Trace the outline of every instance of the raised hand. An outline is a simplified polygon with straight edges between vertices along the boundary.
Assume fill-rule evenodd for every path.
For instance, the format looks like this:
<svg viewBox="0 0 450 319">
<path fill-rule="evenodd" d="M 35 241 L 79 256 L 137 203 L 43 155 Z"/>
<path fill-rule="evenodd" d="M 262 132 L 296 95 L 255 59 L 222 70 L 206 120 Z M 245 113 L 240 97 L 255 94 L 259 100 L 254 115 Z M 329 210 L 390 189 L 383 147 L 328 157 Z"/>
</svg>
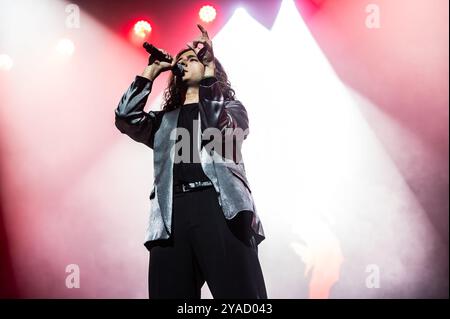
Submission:
<svg viewBox="0 0 450 319">
<path fill-rule="evenodd" d="M 187 46 L 193 50 L 196 54 L 202 64 L 209 68 L 215 68 L 214 61 L 214 55 L 212 43 L 205 28 L 199 24 L 197 25 L 201 32 L 201 35 L 191 42 L 187 43 Z"/>
</svg>

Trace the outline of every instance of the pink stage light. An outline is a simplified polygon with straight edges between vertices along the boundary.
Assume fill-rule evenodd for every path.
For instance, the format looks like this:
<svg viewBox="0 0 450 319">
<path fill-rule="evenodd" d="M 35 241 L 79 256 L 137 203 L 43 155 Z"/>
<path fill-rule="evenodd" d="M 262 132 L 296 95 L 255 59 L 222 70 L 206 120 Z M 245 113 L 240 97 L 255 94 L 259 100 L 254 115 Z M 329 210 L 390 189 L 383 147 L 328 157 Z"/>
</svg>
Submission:
<svg viewBox="0 0 450 319">
<path fill-rule="evenodd" d="M 214 7 L 209 5 L 206 5 L 202 7 L 199 12 L 199 16 L 201 20 L 208 23 L 214 20 L 216 16 L 216 11 Z"/>
</svg>

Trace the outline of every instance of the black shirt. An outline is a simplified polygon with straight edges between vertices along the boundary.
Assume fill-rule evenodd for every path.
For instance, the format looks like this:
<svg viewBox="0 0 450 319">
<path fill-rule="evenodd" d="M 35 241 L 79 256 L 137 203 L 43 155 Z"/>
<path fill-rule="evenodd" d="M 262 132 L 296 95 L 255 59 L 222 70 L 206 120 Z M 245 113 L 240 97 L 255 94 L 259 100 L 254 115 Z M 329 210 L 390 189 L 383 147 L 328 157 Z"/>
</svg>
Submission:
<svg viewBox="0 0 450 319">
<path fill-rule="evenodd" d="M 198 120 L 199 104 L 197 103 L 190 103 L 181 106 L 178 119 L 177 128 L 185 128 L 189 133 L 189 149 L 185 149 L 184 145 L 176 148 L 174 156 L 175 162 L 173 168 L 173 180 L 175 184 L 198 181 L 209 181 L 209 178 L 205 174 L 200 163 L 199 155 L 194 155 L 200 147 L 194 147 L 194 143 L 198 137 L 194 132 L 193 128 L 194 120 Z M 183 152 L 189 152 L 189 160 L 186 162 L 181 161 Z M 181 145 L 180 140 L 188 137 L 186 136 L 177 135 L 176 145 Z"/>
</svg>

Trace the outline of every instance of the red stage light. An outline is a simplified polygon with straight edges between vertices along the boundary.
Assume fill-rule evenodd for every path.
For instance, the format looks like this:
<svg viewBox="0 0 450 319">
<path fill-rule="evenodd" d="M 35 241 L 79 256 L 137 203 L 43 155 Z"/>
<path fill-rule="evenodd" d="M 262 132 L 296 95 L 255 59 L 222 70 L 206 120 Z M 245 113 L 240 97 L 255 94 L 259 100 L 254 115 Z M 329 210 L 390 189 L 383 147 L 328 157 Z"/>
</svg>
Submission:
<svg viewBox="0 0 450 319">
<path fill-rule="evenodd" d="M 152 28 L 149 22 L 148 22 L 144 20 L 139 20 L 141 21 L 136 22 L 133 29 L 135 34 L 136 35 L 141 38 L 144 38 L 151 32 Z"/>
</svg>

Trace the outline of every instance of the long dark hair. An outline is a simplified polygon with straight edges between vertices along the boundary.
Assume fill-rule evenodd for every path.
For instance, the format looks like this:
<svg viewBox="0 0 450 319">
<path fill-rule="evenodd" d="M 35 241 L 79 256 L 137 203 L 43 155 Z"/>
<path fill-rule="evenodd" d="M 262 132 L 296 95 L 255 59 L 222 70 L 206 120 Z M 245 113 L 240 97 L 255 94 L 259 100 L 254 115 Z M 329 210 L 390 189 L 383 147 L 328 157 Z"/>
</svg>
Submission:
<svg viewBox="0 0 450 319">
<path fill-rule="evenodd" d="M 183 105 L 187 88 L 185 84 L 180 77 L 175 76 L 171 73 L 168 80 L 168 85 L 164 92 L 164 101 L 162 109 L 168 111 L 170 111 L 182 106 Z M 214 60 L 216 68 L 215 71 L 215 76 L 218 81 L 218 88 L 222 93 L 225 100 L 235 100 L 235 92 L 232 88 L 227 75 L 223 67 L 215 56 Z M 176 56 L 176 60 L 185 52 L 193 49 L 189 48 L 185 48 L 179 52 Z"/>
</svg>

